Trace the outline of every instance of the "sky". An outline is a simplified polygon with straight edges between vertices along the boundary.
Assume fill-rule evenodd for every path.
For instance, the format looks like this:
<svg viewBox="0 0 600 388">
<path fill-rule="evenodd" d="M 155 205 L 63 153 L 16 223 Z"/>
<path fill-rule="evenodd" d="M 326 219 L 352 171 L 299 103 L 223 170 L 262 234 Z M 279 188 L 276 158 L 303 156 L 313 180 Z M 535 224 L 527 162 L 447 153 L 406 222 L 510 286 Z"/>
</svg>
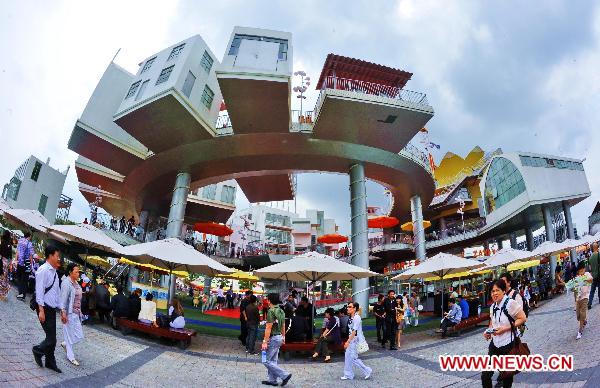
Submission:
<svg viewBox="0 0 600 388">
<path fill-rule="evenodd" d="M 541 8 L 533 2 L 506 1 L 502 2 L 402 0 L 396 1 L 297 1 L 293 2 L 243 1 L 198 2 L 194 1 L 105 1 L 101 2 L 57 1 L 3 2 L 0 11 L 0 135 L 3 140 L 0 155 L 0 183 L 8 182 L 19 164 L 32 153 L 43 160 L 50 156 L 52 166 L 62 170 L 72 165 L 63 192 L 75 199 L 70 218 L 78 222 L 88 215 L 87 204 L 78 191 L 73 164 L 77 155 L 66 148 L 69 136 L 100 77 L 119 49 L 115 62 L 134 73 L 142 59 L 192 35 L 200 34 L 219 58 L 223 54 L 234 25 L 289 31 L 293 34 L 294 70 L 303 70 L 316 81 L 327 53 L 336 53 L 414 72 L 406 88 L 425 93 L 436 114 L 427 126 L 431 141 L 442 146 L 434 156 L 439 161 L 448 150 L 463 156 L 477 144 L 485 150 L 526 151 L 583 159 L 592 195 L 571 210 L 579 231 L 587 231 L 587 219 L 600 193 L 600 108 L 600 3 L 589 1 L 546 1 Z M 349 233 L 349 179 L 345 175 L 301 174 L 298 180 L 297 210 L 303 215 L 305 208 L 321 208 L 340 225 L 342 234 Z M 384 206 L 386 202 L 381 186 L 368 184 L 368 205 Z M 311 85 L 306 105 L 312 107 L 317 96 Z M 239 190 L 237 205 L 244 208 L 248 202 Z"/>
</svg>

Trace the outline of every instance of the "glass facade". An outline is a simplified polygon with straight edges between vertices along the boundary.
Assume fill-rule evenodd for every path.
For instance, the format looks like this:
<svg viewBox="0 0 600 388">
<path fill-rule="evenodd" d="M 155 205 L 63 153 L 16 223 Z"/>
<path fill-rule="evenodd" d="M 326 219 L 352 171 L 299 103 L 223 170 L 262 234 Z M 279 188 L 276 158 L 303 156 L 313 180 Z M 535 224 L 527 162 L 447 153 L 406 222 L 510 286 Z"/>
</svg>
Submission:
<svg viewBox="0 0 600 388">
<path fill-rule="evenodd" d="M 210 55 L 206 50 L 204 53 L 200 64 L 203 69 L 208 73 L 209 73 L 211 69 L 214 62 L 214 61 Z"/>
<path fill-rule="evenodd" d="M 201 101 L 204 106 L 208 109 L 210 110 L 214 97 L 214 92 L 206 85 L 204 89 L 201 97 Z"/>
<path fill-rule="evenodd" d="M 189 98 L 195 82 L 196 81 L 196 77 L 194 75 L 191 71 L 188 71 L 188 74 L 185 80 L 182 88 L 182 92 L 185 96 Z"/>
<path fill-rule="evenodd" d="M 523 166 L 552 168 L 565 169 L 584 171 L 583 166 L 581 162 L 569 161 L 557 159 L 549 158 L 538 157 L 524 156 L 520 156 L 521 162 Z"/>
<path fill-rule="evenodd" d="M 498 157 L 493 160 L 488 170 L 485 186 L 485 206 L 488 214 L 501 207 L 525 191 L 525 184 L 522 176 L 514 164 L 506 158 Z"/>
<path fill-rule="evenodd" d="M 31 179 L 35 181 L 37 181 L 39 177 L 40 172 L 42 167 L 42 164 L 41 163 L 36 161 L 34 168 L 31 175 Z"/>
<path fill-rule="evenodd" d="M 39 201 L 38 207 L 38 211 L 43 215 L 44 215 L 46 209 L 48 198 L 47 196 L 42 194 Z"/>
<path fill-rule="evenodd" d="M 232 42 L 228 55 L 237 55 L 242 40 L 250 40 L 261 41 L 279 44 L 278 56 L 278 60 L 285 61 L 287 60 L 288 50 L 288 41 L 284 39 L 248 35 L 236 34 Z"/>
<path fill-rule="evenodd" d="M 235 200 L 235 187 L 231 186 L 226 186 L 225 184 L 222 188 L 221 195 L 221 202 L 223 202 L 233 204 Z"/>
<path fill-rule="evenodd" d="M 216 194 L 216 184 L 212 184 L 207 186 L 206 186 L 203 188 L 202 197 L 207 198 L 205 199 L 215 200 Z"/>
</svg>

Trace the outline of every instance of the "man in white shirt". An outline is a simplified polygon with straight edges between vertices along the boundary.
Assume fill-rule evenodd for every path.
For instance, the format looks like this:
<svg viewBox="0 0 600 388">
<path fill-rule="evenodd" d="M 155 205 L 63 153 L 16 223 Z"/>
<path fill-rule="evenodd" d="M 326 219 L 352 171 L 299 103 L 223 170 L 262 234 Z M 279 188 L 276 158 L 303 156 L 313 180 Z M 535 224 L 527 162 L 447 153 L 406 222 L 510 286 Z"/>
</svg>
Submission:
<svg viewBox="0 0 600 388">
<path fill-rule="evenodd" d="M 42 368 L 42 357 L 45 356 L 45 367 L 59 373 L 63 372 L 57 367 L 54 353 L 56 345 L 56 312 L 59 305 L 59 282 L 56 270 L 60 265 L 60 253 L 57 247 L 47 246 L 45 250 L 46 261 L 37 271 L 35 275 L 35 296 L 38 307 L 38 317 L 45 334 L 45 339 L 39 344 L 32 348 L 34 358 L 37 364 Z"/>
</svg>

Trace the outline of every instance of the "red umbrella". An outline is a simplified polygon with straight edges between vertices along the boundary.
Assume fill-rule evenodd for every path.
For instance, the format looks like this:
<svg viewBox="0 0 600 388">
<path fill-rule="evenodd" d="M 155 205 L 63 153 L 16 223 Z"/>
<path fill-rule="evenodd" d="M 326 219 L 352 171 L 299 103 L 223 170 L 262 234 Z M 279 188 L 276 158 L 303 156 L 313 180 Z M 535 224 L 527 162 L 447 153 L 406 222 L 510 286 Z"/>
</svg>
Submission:
<svg viewBox="0 0 600 388">
<path fill-rule="evenodd" d="M 343 243 L 348 241 L 348 237 L 338 234 L 326 234 L 317 238 L 318 243 L 336 244 Z"/>
<path fill-rule="evenodd" d="M 398 225 L 399 224 L 399 220 L 395 217 L 387 216 L 379 216 L 377 217 L 369 218 L 368 221 L 368 227 L 371 228 L 390 228 Z"/>
<path fill-rule="evenodd" d="M 203 233 L 209 234 L 217 236 L 228 236 L 232 234 L 233 230 L 226 225 L 218 223 L 212 222 L 203 222 L 194 224 L 194 230 L 198 232 Z"/>
</svg>

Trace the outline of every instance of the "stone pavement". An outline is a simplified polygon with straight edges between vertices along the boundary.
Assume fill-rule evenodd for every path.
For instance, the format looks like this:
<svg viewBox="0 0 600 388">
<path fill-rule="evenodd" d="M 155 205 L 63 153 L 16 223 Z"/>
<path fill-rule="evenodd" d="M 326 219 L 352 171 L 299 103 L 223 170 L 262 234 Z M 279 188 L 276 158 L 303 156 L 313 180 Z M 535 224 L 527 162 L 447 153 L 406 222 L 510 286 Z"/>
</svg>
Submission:
<svg viewBox="0 0 600 388">
<path fill-rule="evenodd" d="M 86 339 L 75 347 L 75 353 L 81 363 L 81 367 L 74 367 L 67 361 L 62 348 L 58 347 L 56 353 L 61 375 L 36 365 L 31 354 L 31 346 L 42 340 L 43 333 L 34 313 L 11 293 L 6 302 L 0 302 L 0 387 L 69 386 L 153 387 L 158 386 L 183 387 L 191 386 L 222 387 L 257 387 L 265 376 L 265 369 L 260 363 L 259 356 L 247 356 L 236 340 L 205 336 L 197 337 L 188 350 L 183 351 L 140 335 L 125 336 L 105 325 L 84 326 Z M 403 337 L 403 348 L 399 351 L 382 350 L 379 345 L 372 343 L 371 350 L 361 358 L 374 369 L 371 380 L 339 381 L 343 368 L 343 357 L 337 356 L 331 364 L 311 363 L 299 356 L 288 362 L 282 360 L 280 364 L 293 375 L 288 387 L 322 387 L 334 385 L 348 387 L 481 387 L 479 372 L 441 372 L 437 362 L 439 354 L 486 354 L 488 344 L 481 336 L 482 330 L 478 329 L 458 337 L 442 340 L 431 332 L 417 333 Z M 515 386 L 600 387 L 600 308 L 596 304 L 589 314 L 589 323 L 583 338 L 576 342 L 575 337 L 577 325 L 570 295 L 562 295 L 533 311 L 528 322 L 529 329 L 524 338 L 533 352 L 547 356 L 551 354 L 575 354 L 575 372 L 521 373 L 515 379 Z M 62 338 L 61 324 L 57 322 L 59 343 Z"/>
</svg>

